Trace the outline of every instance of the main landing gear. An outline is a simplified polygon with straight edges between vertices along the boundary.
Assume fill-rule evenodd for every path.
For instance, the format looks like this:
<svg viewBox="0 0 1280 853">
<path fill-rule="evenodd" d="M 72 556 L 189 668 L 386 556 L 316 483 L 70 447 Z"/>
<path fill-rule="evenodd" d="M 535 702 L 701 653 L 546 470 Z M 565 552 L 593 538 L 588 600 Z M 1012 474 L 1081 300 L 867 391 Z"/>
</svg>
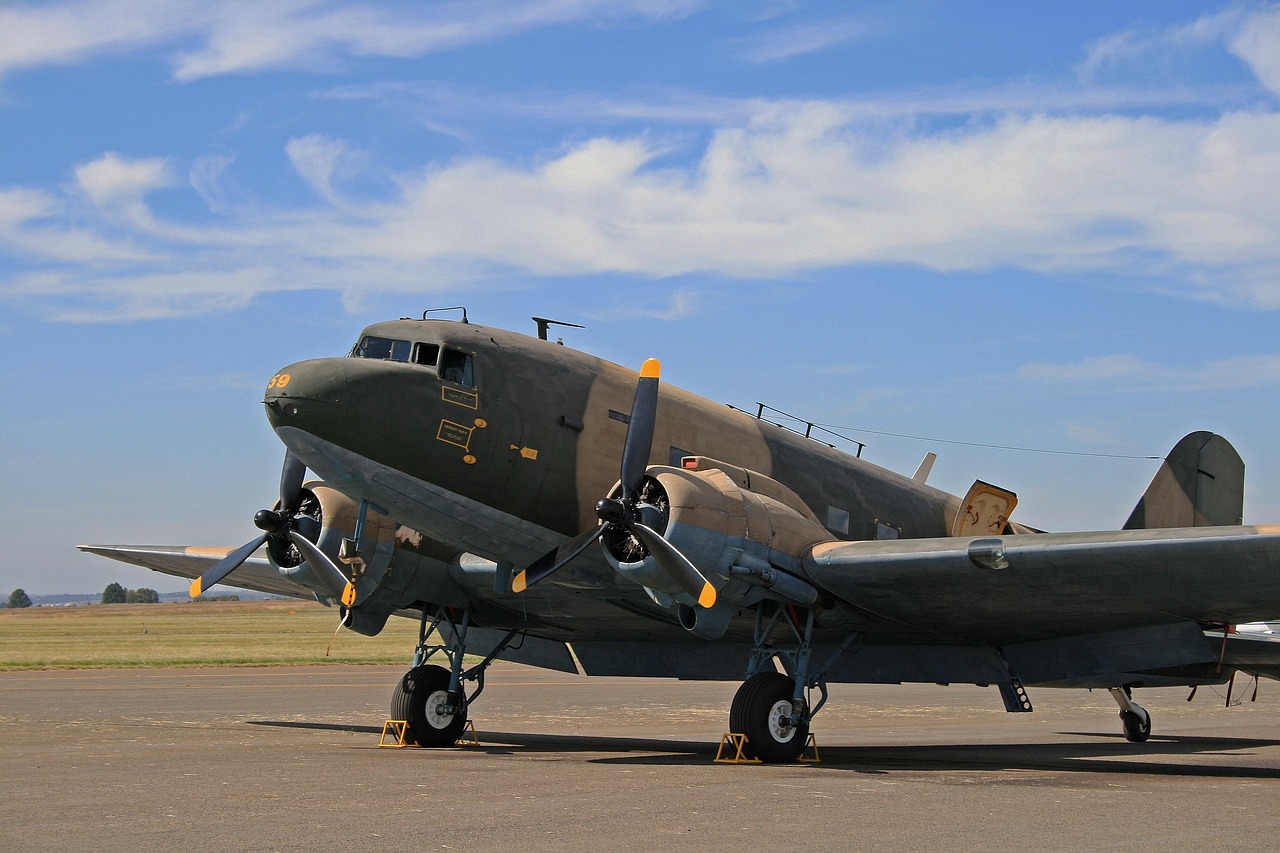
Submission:
<svg viewBox="0 0 1280 853">
<path fill-rule="evenodd" d="M 1149 737 L 1151 730 L 1151 716 L 1142 706 L 1131 700 L 1131 690 L 1128 686 L 1108 688 L 1110 693 L 1120 707 L 1120 717 L 1125 738 L 1131 742 L 1145 742 Z"/>
<path fill-rule="evenodd" d="M 825 676 L 830 667 L 859 636 L 850 634 L 819 668 L 812 665 L 814 613 L 811 609 L 765 601 L 757 605 L 753 647 L 746 680 L 735 694 L 729 714 L 729 731 L 747 735 L 746 756 L 768 763 L 785 763 L 797 760 L 806 747 L 811 720 L 827 701 L 828 695 Z M 785 623 L 795 642 L 775 645 L 772 640 L 773 632 Z M 811 708 L 806 693 L 816 687 L 822 698 Z M 774 658 L 780 661 L 787 674 L 777 672 L 773 667 Z"/>
<path fill-rule="evenodd" d="M 479 663 L 464 669 L 465 640 L 470 623 L 470 609 L 424 608 L 413 665 L 396 686 L 391 699 L 391 718 L 407 722 L 407 739 L 423 747 L 450 747 L 461 737 L 467 721 L 467 709 L 484 689 L 484 675 L 488 666 L 522 634 L 514 629 Z M 424 663 L 437 652 L 443 653 L 449 666 Z M 477 685 L 470 695 L 465 694 L 462 683 L 471 681 Z M 428 643 L 426 638 L 434 633 L 441 639 L 438 643 Z"/>
</svg>

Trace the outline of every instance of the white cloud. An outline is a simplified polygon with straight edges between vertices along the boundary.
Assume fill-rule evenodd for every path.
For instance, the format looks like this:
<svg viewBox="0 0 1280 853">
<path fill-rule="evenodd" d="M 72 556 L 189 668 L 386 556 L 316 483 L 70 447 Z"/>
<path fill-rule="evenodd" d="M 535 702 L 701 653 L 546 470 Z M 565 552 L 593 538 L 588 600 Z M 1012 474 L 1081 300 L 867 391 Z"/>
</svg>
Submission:
<svg viewBox="0 0 1280 853">
<path fill-rule="evenodd" d="M 166 41 L 189 31 L 202 5 L 182 0 L 79 0 L 81 1 L 36 5 L 6 4 L 0 11 L 0 77 L 16 69 L 80 62 L 100 54 L 133 50 L 145 45 Z"/>
<path fill-rule="evenodd" d="M 1230 41 L 1230 50 L 1248 64 L 1255 76 L 1274 93 L 1280 95 L 1280 6 L 1272 6 L 1248 17 Z"/>
<path fill-rule="evenodd" d="M 372 202 L 338 194 L 333 181 L 353 154 L 347 142 L 317 135 L 293 139 L 286 150 L 295 170 L 327 203 L 310 209 L 264 211 L 256 201 L 232 204 L 216 189 L 229 161 L 215 158 L 191 169 L 195 189 L 218 208 L 214 225 L 167 222 L 146 205 L 147 193 L 174 183 L 166 161 L 109 154 L 75 169 L 78 186 L 99 214 L 57 212 L 72 201 L 7 189 L 0 211 L 8 241 L 38 252 L 38 236 L 56 230 L 96 234 L 98 243 L 156 257 L 199 246 L 197 260 L 177 254 L 171 263 L 207 269 L 205 278 L 181 279 L 144 265 L 134 272 L 162 288 L 166 282 L 202 287 L 224 269 L 233 287 L 274 289 L 270 280 L 233 274 L 247 268 L 303 266 L 323 258 L 324 272 L 284 270 L 282 278 L 345 291 L 355 279 L 393 292 L 431 275 L 444 282 L 485 280 L 499 270 L 554 277 L 610 272 L 655 278 L 706 273 L 745 278 L 785 276 L 806 270 L 875 263 L 905 263 L 945 271 L 1014 267 L 1042 272 L 1103 274 L 1190 296 L 1267 309 L 1280 308 L 1280 211 L 1271 189 L 1280 185 L 1280 113 L 1229 113 L 1215 120 L 1170 120 L 1147 117 L 1011 115 L 938 134 L 868 127 L 835 102 L 761 104 L 749 119 L 716 130 L 690 163 L 673 158 L 669 140 L 597 136 L 528 164 L 466 157 L 396 176 L 394 190 Z M 67 259 L 67 250 L 49 247 L 49 259 Z"/>
<path fill-rule="evenodd" d="M 786 25 L 740 41 L 739 48 L 741 55 L 749 61 L 757 63 L 769 63 L 789 60 L 799 56 L 819 52 L 838 45 L 865 38 L 873 32 L 872 27 L 860 19 L 843 18 Z"/>
<path fill-rule="evenodd" d="M 1167 74 L 1185 54 L 1211 46 L 1219 45 L 1239 29 L 1246 16 L 1238 7 L 1199 18 L 1189 23 L 1163 29 L 1137 28 L 1107 35 L 1090 45 L 1083 60 L 1076 67 L 1076 72 L 1082 79 L 1093 81 L 1104 74 L 1122 69 L 1130 70 L 1138 68 L 1148 72 L 1154 69 Z"/>
<path fill-rule="evenodd" d="M 597 133 L 564 147 L 503 160 L 473 156 L 426 163 L 387 178 L 368 153 L 321 133 L 297 136 L 285 148 L 294 172 L 318 195 L 321 203 L 274 211 L 248 192 L 231 193 L 237 160 L 210 154 L 187 166 L 190 197 L 203 199 L 212 216 L 165 219 L 148 200 L 156 189 L 176 186 L 174 166 L 164 159 L 108 153 L 76 168 L 74 193 L 0 187 L 0 241 L 42 270 L 6 292 L 37 300 L 41 281 L 62 305 L 83 294 L 95 313 L 140 310 L 149 302 L 169 311 L 242 304 L 265 290 L 306 286 L 341 291 L 350 305 L 374 293 L 499 279 L 495 272 L 561 277 L 609 272 L 650 278 L 706 273 L 743 278 L 783 277 L 808 270 L 881 263 L 909 264 L 942 271 L 1018 268 L 1046 273 L 1097 274 L 1172 293 L 1260 309 L 1280 309 L 1280 204 L 1280 113 L 1261 105 L 1208 117 L 1201 102 L 1183 118 L 1145 116 L 1133 106 L 1110 113 L 1112 93 L 1090 90 L 1039 99 L 1015 87 L 850 101 L 727 100 L 697 96 L 591 102 L 613 117 L 646 121 L 645 133 Z M 471 3 L 430 6 L 434 37 L 412 27 L 421 7 L 390 7 L 410 22 L 399 32 L 383 31 L 391 10 L 312 0 L 249 8 L 224 0 L 194 18 L 216 35 L 248 26 L 264 38 L 260 59 L 209 53 L 210 68 L 248 68 L 263 58 L 427 49 L 450 38 L 485 38 L 507 28 L 622 14 L 657 16 L 689 13 L 693 3 L 507 2 L 474 13 Z M 1280 13 L 1270 7 L 1254 15 L 1224 13 L 1164 34 L 1124 36 L 1092 53 L 1094 66 L 1168 45 L 1227 41 L 1265 76 Z M 583 108 L 584 97 L 539 99 L 453 97 L 468 108 L 563 120 Z M 336 97 L 422 97 L 422 87 L 341 90 Z M 694 124 L 706 134 L 659 134 L 653 123 Z M 1115 360 L 1072 366 L 1076 370 L 1138 370 Z M 138 7 L 158 20 L 178 5 L 156 1 Z M 965 116 L 939 132 L 920 116 Z M 285 25 L 301 15 L 315 25 L 289 34 Z M 444 102 L 451 94 L 435 91 L 431 109 Z M 497 8 L 512 14 L 511 20 L 490 20 Z"/>
<path fill-rule="evenodd" d="M 109 152 L 96 160 L 77 166 L 74 171 L 79 186 L 97 207 L 106 207 L 114 204 L 135 202 L 151 191 L 171 184 L 172 180 L 165 162 L 162 158 L 126 159 L 113 152 Z"/>
<path fill-rule="evenodd" d="M 332 203 L 338 200 L 333 184 L 334 176 L 343 162 L 351 159 L 353 155 L 349 147 L 342 141 L 319 135 L 310 135 L 290 140 L 286 147 L 286 153 L 294 169 L 318 195 Z"/>
<path fill-rule="evenodd" d="M 1099 356 L 1065 364 L 1035 363 L 1022 366 L 1017 372 L 1018 378 L 1039 383 L 1082 384 L 1099 384 L 1111 390 L 1139 388 L 1145 390 L 1178 390 L 1199 392 L 1280 386 L 1280 354 L 1262 354 L 1211 361 L 1200 364 L 1178 366 L 1155 363 L 1132 355 Z"/>
<path fill-rule="evenodd" d="M 466 2 L 361 4 L 342 0 L 205 0 L 69 0 L 45 5 L 11 6 L 0 9 L 0 77 L 19 69 L 82 62 L 100 55 L 124 53 L 155 46 L 169 50 L 175 78 L 184 82 L 215 75 L 285 68 L 324 70 L 347 58 L 367 56 L 406 58 L 496 39 L 533 28 L 584 21 L 624 21 L 632 18 L 661 20 L 690 14 L 705 5 L 703 0 L 505 0 L 483 3 Z M 197 48 L 178 47 L 195 40 Z"/>
<path fill-rule="evenodd" d="M 698 309 L 698 295 L 693 289 L 681 288 L 672 292 L 666 306 L 658 307 L 647 304 L 642 300 L 634 300 L 610 310 L 597 311 L 587 315 L 588 319 L 599 321 L 614 321 L 632 319 L 651 319 L 667 321 L 683 320 L 695 315 Z"/>
</svg>

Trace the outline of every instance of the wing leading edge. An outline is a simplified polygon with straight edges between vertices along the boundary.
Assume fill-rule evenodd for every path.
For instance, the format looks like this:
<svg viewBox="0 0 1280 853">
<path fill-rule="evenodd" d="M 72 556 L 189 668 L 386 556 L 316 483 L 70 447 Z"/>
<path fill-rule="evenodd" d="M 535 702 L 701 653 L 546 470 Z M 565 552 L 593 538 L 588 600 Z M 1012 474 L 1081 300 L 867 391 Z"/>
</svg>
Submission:
<svg viewBox="0 0 1280 853">
<path fill-rule="evenodd" d="M 234 549 L 217 547 L 120 546 L 79 545 L 79 550 L 107 557 L 169 575 L 195 580 Z M 228 586 L 307 600 L 316 600 L 316 596 L 280 575 L 264 556 L 253 555 L 220 583 Z"/>
<path fill-rule="evenodd" d="M 1181 622 L 1238 624 L 1280 617 L 1280 526 L 1239 526 L 934 539 L 823 543 L 813 548 L 805 563 L 811 580 L 860 609 L 945 641 L 996 646 Z"/>
</svg>

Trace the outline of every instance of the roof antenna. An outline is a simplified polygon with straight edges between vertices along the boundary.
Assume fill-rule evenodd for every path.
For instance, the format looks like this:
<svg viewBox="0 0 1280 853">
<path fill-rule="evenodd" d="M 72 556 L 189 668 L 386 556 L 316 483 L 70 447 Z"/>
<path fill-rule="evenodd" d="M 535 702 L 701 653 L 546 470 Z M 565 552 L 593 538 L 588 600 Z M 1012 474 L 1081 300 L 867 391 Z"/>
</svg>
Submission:
<svg viewBox="0 0 1280 853">
<path fill-rule="evenodd" d="M 584 326 L 567 322 L 537 317 L 531 317 L 537 324 L 539 340 L 548 340 L 548 330 L 551 325 L 557 325 L 575 328 L 586 328 Z"/>
<path fill-rule="evenodd" d="M 427 320 L 427 315 L 431 313 L 436 313 L 446 311 L 458 310 L 462 311 L 462 323 L 468 324 L 468 320 L 466 308 L 463 306 L 456 306 L 454 307 L 429 309 L 423 312 L 423 320 Z"/>
</svg>

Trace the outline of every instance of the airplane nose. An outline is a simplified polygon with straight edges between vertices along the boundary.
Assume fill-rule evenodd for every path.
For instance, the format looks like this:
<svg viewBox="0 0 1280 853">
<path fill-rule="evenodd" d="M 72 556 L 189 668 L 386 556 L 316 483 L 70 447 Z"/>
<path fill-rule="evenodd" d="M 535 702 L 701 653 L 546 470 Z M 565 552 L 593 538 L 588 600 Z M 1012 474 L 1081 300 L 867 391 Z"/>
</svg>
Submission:
<svg viewBox="0 0 1280 853">
<path fill-rule="evenodd" d="M 273 427 L 296 425 L 298 418 L 317 414 L 317 410 L 325 410 L 345 404 L 349 395 L 348 376 L 342 359 L 323 359 L 292 364 L 276 373 L 268 383 L 264 398 L 268 417 Z"/>
</svg>

